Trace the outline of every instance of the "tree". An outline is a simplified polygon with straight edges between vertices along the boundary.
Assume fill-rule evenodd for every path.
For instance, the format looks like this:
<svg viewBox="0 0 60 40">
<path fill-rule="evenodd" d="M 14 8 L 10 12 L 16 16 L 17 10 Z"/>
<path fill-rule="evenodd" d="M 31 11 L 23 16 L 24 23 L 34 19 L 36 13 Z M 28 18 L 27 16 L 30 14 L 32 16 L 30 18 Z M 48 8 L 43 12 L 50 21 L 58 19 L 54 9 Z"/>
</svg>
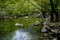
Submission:
<svg viewBox="0 0 60 40">
<path fill-rule="evenodd" d="M 53 1 L 52 0 L 50 0 L 50 4 L 51 4 L 51 22 L 53 22 L 54 21 L 54 15 L 53 14 L 55 14 L 55 20 L 57 22 L 59 21 L 59 17 L 58 18 L 57 3 L 56 4 L 53 4 Z M 57 1 L 56 1 L 57 2 Z M 55 6 L 54 6 L 55 5 Z"/>
<path fill-rule="evenodd" d="M 57 7 L 58 7 L 58 3 L 60 3 L 58 2 L 59 0 L 37 0 L 37 1 L 36 0 L 31 0 L 31 1 L 29 1 L 32 5 L 42 12 L 43 17 L 45 17 L 46 12 L 50 11 L 50 13 L 51 15 L 50 16 L 52 17 L 50 18 L 52 23 L 55 20 L 55 22 L 58 22 L 59 21 L 59 16 L 58 16 L 58 8 Z M 34 3 L 31 2 L 34 1 L 36 3 L 35 5 Z M 37 5 L 36 4 L 37 4 Z M 40 7 L 40 8 L 39 8 Z M 55 15 L 55 16 L 54 16 Z"/>
</svg>

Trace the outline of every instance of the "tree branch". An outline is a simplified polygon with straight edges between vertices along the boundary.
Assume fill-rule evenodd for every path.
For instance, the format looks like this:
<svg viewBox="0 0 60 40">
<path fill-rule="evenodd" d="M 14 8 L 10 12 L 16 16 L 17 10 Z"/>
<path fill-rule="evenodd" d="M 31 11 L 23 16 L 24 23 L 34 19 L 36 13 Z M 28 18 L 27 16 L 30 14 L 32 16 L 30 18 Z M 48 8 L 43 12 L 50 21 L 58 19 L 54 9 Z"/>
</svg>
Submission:
<svg viewBox="0 0 60 40">
<path fill-rule="evenodd" d="M 42 5 L 36 1 L 36 3 L 40 6 L 46 9 L 46 10 L 47 12 L 48 8 L 47 10 L 46 7 Z"/>
<path fill-rule="evenodd" d="M 42 10 L 35 5 L 30 1 L 28 0 L 31 4 L 39 10 L 42 11 Z"/>
</svg>

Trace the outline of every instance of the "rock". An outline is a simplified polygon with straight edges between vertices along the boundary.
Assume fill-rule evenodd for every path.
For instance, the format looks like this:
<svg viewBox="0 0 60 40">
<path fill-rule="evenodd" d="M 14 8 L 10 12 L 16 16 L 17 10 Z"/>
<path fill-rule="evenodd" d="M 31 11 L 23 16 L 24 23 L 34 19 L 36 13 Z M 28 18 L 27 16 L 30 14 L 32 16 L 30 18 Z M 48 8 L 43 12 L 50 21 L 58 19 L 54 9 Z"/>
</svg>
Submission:
<svg viewBox="0 0 60 40">
<path fill-rule="evenodd" d="M 46 25 L 43 26 L 48 28 L 48 26 Z"/>
<path fill-rule="evenodd" d="M 23 17 L 23 15 L 17 15 L 12 18 L 17 19 L 20 17 Z"/>
<path fill-rule="evenodd" d="M 16 23 L 15 26 L 20 26 L 20 24 L 18 23 Z"/>
<path fill-rule="evenodd" d="M 44 33 L 44 35 L 46 38 L 48 34 L 46 33 Z"/>
<path fill-rule="evenodd" d="M 30 17 L 26 16 L 25 15 L 25 19 L 28 19 Z"/>
<path fill-rule="evenodd" d="M 41 32 L 47 32 L 47 29 L 44 27 L 42 27 Z"/>
<path fill-rule="evenodd" d="M 16 22 L 15 26 L 19 26 L 23 27 L 23 24 L 17 23 Z"/>
<path fill-rule="evenodd" d="M 55 26 L 56 24 L 51 22 L 50 25 L 51 26 Z"/>
<path fill-rule="evenodd" d="M 21 24 L 19 25 L 22 27 L 25 25 Z"/>
<path fill-rule="evenodd" d="M 35 17 L 40 18 L 41 18 L 41 14 L 39 14 Z"/>
<path fill-rule="evenodd" d="M 57 33 L 57 30 L 50 29 L 52 30 L 50 31 Z"/>
<path fill-rule="evenodd" d="M 48 21 L 48 18 L 44 19 L 47 21 Z"/>
<path fill-rule="evenodd" d="M 44 38 L 43 40 L 50 40 L 46 38 L 47 39 Z"/>
<path fill-rule="evenodd" d="M 53 40 L 57 40 L 56 36 L 54 39 L 53 37 Z"/>
<path fill-rule="evenodd" d="M 46 25 L 45 21 L 43 24 Z"/>
<path fill-rule="evenodd" d="M 17 16 L 14 16 L 14 19 L 17 19 Z"/>
<path fill-rule="evenodd" d="M 39 20 L 38 22 L 37 20 L 34 25 L 37 26 L 41 25 L 40 24 Z"/>
<path fill-rule="evenodd" d="M 27 20 L 29 17 L 27 16 L 23 17 Z"/>
<path fill-rule="evenodd" d="M 3 19 L 4 18 L 1 14 L 0 17 L 0 19 Z"/>
</svg>

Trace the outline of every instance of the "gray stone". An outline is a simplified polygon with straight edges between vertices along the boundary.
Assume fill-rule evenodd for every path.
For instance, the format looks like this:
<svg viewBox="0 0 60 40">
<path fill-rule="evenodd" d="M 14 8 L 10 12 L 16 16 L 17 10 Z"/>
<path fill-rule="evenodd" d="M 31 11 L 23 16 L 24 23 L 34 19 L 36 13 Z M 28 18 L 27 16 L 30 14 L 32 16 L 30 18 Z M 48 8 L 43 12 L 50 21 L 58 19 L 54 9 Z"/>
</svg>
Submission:
<svg viewBox="0 0 60 40">
<path fill-rule="evenodd" d="M 42 27 L 41 32 L 47 32 L 47 29 L 44 27 Z"/>
<path fill-rule="evenodd" d="M 34 25 L 37 26 L 41 25 L 40 24 L 39 20 L 38 22 L 37 20 Z"/>
<path fill-rule="evenodd" d="M 20 26 L 23 27 L 23 24 L 17 23 L 15 25 L 16 27 Z"/>
</svg>

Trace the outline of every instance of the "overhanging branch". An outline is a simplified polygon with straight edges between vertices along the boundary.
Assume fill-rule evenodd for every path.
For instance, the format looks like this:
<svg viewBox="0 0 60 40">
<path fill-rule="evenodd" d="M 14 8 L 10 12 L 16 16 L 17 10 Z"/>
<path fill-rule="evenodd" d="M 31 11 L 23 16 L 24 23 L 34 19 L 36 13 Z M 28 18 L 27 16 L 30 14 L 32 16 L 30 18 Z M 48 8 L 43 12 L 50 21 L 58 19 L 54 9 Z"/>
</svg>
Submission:
<svg viewBox="0 0 60 40">
<path fill-rule="evenodd" d="M 37 4 L 42 7 L 47 10 L 49 9 L 46 9 L 46 7 L 37 2 L 39 1 L 36 1 L 36 2 Z"/>
<path fill-rule="evenodd" d="M 35 5 L 30 1 L 28 0 L 31 4 L 39 10 L 42 11 L 42 10 Z"/>
</svg>

